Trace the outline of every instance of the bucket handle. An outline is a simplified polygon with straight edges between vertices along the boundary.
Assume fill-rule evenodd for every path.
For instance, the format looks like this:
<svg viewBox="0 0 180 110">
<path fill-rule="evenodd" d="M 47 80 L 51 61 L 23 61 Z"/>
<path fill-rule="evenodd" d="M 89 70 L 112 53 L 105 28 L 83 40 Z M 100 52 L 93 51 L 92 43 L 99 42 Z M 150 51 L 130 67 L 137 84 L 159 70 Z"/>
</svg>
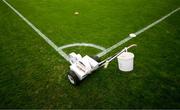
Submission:
<svg viewBox="0 0 180 110">
<path fill-rule="evenodd" d="M 127 52 L 128 52 L 128 48 L 129 49 L 138 45 L 135 44 L 133 44 L 129 46 L 124 48 L 124 51 Z"/>
<path fill-rule="evenodd" d="M 134 47 L 138 46 L 136 45 L 138 44 L 133 44 L 127 47 L 125 47 L 125 51 L 126 51 L 131 48 Z"/>
</svg>

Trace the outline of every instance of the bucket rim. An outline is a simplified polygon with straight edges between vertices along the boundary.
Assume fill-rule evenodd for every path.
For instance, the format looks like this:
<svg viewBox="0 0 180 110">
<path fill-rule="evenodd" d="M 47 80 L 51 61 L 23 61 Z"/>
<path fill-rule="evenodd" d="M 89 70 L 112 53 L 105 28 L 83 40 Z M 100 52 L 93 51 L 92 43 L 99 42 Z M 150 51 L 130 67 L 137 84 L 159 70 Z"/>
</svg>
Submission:
<svg viewBox="0 0 180 110">
<path fill-rule="evenodd" d="M 132 59 L 134 58 L 134 54 L 131 52 L 124 52 L 118 56 L 117 59 L 123 60 L 127 60 Z"/>
</svg>

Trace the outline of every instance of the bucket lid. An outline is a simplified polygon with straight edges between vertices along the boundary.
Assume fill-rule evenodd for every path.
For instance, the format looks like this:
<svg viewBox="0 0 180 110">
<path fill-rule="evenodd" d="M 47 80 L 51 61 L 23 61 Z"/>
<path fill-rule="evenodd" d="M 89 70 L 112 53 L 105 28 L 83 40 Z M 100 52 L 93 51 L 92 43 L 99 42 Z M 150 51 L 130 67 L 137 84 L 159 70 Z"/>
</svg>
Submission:
<svg viewBox="0 0 180 110">
<path fill-rule="evenodd" d="M 124 52 L 117 57 L 119 59 L 126 60 L 134 58 L 134 54 L 130 52 Z"/>
</svg>

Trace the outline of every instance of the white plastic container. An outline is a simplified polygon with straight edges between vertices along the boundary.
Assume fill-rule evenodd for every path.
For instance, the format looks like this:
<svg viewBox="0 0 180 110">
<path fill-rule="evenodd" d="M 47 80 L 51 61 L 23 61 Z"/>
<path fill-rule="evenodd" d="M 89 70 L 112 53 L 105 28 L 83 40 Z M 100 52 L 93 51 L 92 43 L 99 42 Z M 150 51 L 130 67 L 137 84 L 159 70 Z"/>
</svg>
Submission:
<svg viewBox="0 0 180 110">
<path fill-rule="evenodd" d="M 123 52 L 122 54 L 117 57 L 118 61 L 118 65 L 120 70 L 125 72 L 129 72 L 133 70 L 134 64 L 134 54 L 130 52 Z"/>
</svg>

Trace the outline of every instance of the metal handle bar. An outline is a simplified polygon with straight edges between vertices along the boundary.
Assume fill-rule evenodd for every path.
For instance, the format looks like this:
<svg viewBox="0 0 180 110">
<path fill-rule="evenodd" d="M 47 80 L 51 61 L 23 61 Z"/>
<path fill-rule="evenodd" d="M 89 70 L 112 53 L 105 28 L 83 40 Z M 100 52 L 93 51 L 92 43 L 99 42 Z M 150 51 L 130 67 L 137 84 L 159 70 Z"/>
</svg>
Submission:
<svg viewBox="0 0 180 110">
<path fill-rule="evenodd" d="M 99 67 L 104 66 L 106 62 L 107 63 L 108 63 L 112 61 L 121 54 L 131 48 L 137 46 L 136 44 L 133 44 L 129 46 L 124 48 L 123 50 L 113 56 L 109 57 L 108 58 L 104 60 L 99 63 Z"/>
</svg>

